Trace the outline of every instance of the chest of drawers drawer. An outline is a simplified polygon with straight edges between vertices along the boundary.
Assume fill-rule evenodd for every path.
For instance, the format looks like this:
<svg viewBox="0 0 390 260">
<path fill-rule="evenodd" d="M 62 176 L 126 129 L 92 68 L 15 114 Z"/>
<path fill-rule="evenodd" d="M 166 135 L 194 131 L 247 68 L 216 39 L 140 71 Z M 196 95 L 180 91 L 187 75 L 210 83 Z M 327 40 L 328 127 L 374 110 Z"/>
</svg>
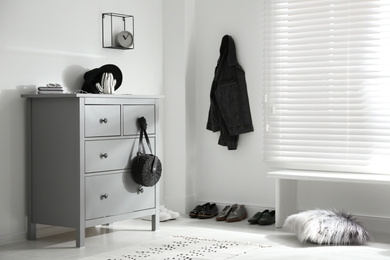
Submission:
<svg viewBox="0 0 390 260">
<path fill-rule="evenodd" d="M 146 120 L 147 124 L 147 130 L 148 134 L 152 134 L 151 135 L 156 133 L 155 126 L 155 106 L 153 105 L 124 105 L 123 108 L 124 120 L 123 118 L 124 124 L 124 135 L 136 135 L 138 131 L 137 122 L 138 117 L 144 116 Z"/>
<path fill-rule="evenodd" d="M 135 143 L 135 139 L 120 139 L 116 140 L 103 140 L 85 141 L 85 161 L 86 173 L 92 172 L 103 171 L 126 169 L 130 167 L 130 161 L 133 156 L 132 149 Z"/>
<path fill-rule="evenodd" d="M 130 138 L 128 139 L 98 140 L 85 141 L 85 161 L 86 173 L 105 171 L 128 169 L 131 167 L 131 159 L 137 155 L 139 139 L 135 138 Z M 153 151 L 155 150 L 155 138 L 151 136 L 150 140 Z M 144 142 L 144 148 L 146 148 L 146 152 L 149 153 L 149 151 L 146 144 Z"/>
<path fill-rule="evenodd" d="M 138 193 L 138 185 L 133 182 L 130 172 L 124 172 L 122 173 L 110 174 L 91 176 L 87 176 L 85 181 L 86 189 L 86 220 L 91 219 L 127 213 L 143 209 L 152 208 L 156 206 L 155 195 L 155 189 L 144 187 L 144 193 Z"/>
<path fill-rule="evenodd" d="M 119 105 L 85 105 L 85 136 L 88 137 L 119 136 L 121 132 L 120 131 L 120 125 L 121 127 L 120 118 L 121 118 L 120 107 Z"/>
</svg>

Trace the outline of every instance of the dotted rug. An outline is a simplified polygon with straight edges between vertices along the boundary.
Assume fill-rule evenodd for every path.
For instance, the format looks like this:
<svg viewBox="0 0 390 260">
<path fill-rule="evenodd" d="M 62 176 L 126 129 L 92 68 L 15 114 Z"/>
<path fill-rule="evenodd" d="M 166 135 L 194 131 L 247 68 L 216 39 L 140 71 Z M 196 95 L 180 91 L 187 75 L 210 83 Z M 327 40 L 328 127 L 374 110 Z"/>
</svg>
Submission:
<svg viewBox="0 0 390 260">
<path fill-rule="evenodd" d="M 247 242 L 242 242 L 204 238 L 181 236 L 171 236 L 171 237 L 158 241 L 151 242 L 146 245 L 136 245 L 104 253 L 91 257 L 83 258 L 83 260 L 137 260 L 141 259 L 156 260 L 213 260 L 232 259 L 237 256 L 244 255 L 255 250 L 258 250 L 264 247 L 271 247 L 268 245 L 264 245 Z"/>
</svg>

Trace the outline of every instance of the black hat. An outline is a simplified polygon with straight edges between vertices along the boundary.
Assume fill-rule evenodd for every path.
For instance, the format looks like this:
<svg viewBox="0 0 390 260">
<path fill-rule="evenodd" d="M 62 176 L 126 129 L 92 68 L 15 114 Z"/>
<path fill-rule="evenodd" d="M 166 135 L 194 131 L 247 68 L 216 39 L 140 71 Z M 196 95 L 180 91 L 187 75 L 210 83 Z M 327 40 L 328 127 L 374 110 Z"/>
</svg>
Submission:
<svg viewBox="0 0 390 260">
<path fill-rule="evenodd" d="M 85 73 L 84 76 L 84 83 L 81 89 L 89 93 L 100 93 L 98 89 L 96 87 L 96 83 L 100 83 L 102 78 L 103 73 L 112 73 L 115 80 L 116 80 L 116 84 L 114 88 L 116 90 L 119 88 L 122 82 L 122 73 L 120 69 L 115 65 L 111 64 L 106 64 L 99 68 L 96 68 Z"/>
</svg>

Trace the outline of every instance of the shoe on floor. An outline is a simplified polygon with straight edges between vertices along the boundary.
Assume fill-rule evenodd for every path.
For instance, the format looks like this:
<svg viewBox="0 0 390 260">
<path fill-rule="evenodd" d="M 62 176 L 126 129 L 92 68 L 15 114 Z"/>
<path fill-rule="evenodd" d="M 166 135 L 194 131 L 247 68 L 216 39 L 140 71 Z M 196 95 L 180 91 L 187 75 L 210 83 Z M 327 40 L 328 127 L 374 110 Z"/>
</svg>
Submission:
<svg viewBox="0 0 390 260">
<path fill-rule="evenodd" d="M 205 205 L 199 213 L 198 216 L 199 219 L 202 219 L 211 218 L 217 215 L 218 213 L 218 209 L 215 203 L 211 204 L 209 204 L 209 203 Z"/>
<path fill-rule="evenodd" d="M 180 214 L 177 212 L 173 211 L 165 206 L 166 205 L 160 205 L 160 214 L 164 212 L 169 214 L 170 215 L 170 219 L 175 219 L 180 217 Z"/>
<path fill-rule="evenodd" d="M 258 222 L 261 217 L 264 213 L 269 212 L 269 210 L 265 210 L 262 212 L 258 212 L 249 219 L 248 220 L 249 223 L 252 224 L 258 224 Z"/>
<path fill-rule="evenodd" d="M 170 220 L 171 220 L 171 215 L 166 212 L 161 212 L 160 210 L 159 220 L 160 222 L 164 222 Z"/>
<path fill-rule="evenodd" d="M 219 221 L 225 221 L 227 217 L 231 211 L 233 206 L 231 205 L 227 205 L 229 206 L 225 206 L 225 208 L 217 215 L 216 220 Z M 237 205 L 236 203 L 235 205 Z"/>
<path fill-rule="evenodd" d="M 203 207 L 205 207 L 211 204 L 209 203 L 207 203 L 203 205 L 197 205 L 191 212 L 190 210 L 189 216 L 192 218 L 198 218 L 199 212 L 202 211 Z"/>
<path fill-rule="evenodd" d="M 226 221 L 229 222 L 235 222 L 240 221 L 246 218 L 247 218 L 247 212 L 244 206 L 245 205 L 240 205 L 234 204 L 236 205 L 233 205 L 232 209 L 229 215 L 227 216 Z"/>
<path fill-rule="evenodd" d="M 174 212 L 170 210 L 165 206 L 164 205 L 160 205 L 159 210 L 159 220 L 160 222 L 164 222 L 166 221 L 175 219 L 179 217 L 180 215 L 179 213 L 175 212 Z M 150 215 L 148 216 L 142 217 L 143 220 L 146 220 L 151 221 L 152 217 Z"/>
<path fill-rule="evenodd" d="M 163 222 L 167 221 L 171 219 L 171 216 L 167 213 L 166 212 L 162 212 L 160 211 L 159 217 L 159 221 L 162 222 Z M 152 219 L 152 218 L 149 214 L 149 216 L 142 217 L 141 219 L 149 221 L 153 220 Z"/>
<path fill-rule="evenodd" d="M 263 225 L 271 225 L 275 223 L 275 210 L 273 210 L 269 212 L 266 212 L 262 215 L 258 221 L 258 224 Z"/>
</svg>

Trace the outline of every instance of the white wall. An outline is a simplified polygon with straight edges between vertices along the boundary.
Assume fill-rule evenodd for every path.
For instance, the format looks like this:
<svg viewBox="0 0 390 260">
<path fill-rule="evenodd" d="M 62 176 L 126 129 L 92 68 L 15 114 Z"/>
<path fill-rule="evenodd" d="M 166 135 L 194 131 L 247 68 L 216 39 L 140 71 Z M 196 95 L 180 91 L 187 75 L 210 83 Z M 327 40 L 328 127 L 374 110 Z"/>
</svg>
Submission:
<svg viewBox="0 0 390 260">
<path fill-rule="evenodd" d="M 262 10 L 264 2 L 257 0 L 216 0 L 212 1 L 198 0 L 196 4 L 196 100 L 196 119 L 193 125 L 196 129 L 197 151 L 197 200 L 204 202 L 209 201 L 224 204 L 230 204 L 237 203 L 244 204 L 248 207 L 274 207 L 274 189 L 272 180 L 266 178 L 265 173 L 268 167 L 262 162 L 263 156 L 262 146 L 263 140 L 263 106 L 262 102 L 264 94 L 263 52 L 264 34 Z M 235 41 L 238 61 L 245 71 L 246 75 L 247 87 L 254 128 L 254 132 L 240 135 L 237 150 L 230 151 L 225 147 L 217 145 L 219 134 L 206 130 L 206 125 L 210 102 L 209 96 L 215 68 L 218 59 L 221 40 L 225 34 L 231 35 Z"/>
<path fill-rule="evenodd" d="M 164 201 L 171 207 L 185 215 L 197 204 L 209 201 L 224 204 L 240 203 L 252 208 L 273 207 L 274 201 L 274 190 L 273 181 L 265 177 L 267 168 L 262 162 L 263 111 L 262 106 L 264 79 L 262 71 L 263 19 L 259 14 L 263 5 L 263 1 L 216 0 L 212 1 L 200 0 L 170 0 L 164 2 L 164 81 L 166 98 L 165 103 L 165 117 L 164 156 L 166 160 L 164 170 Z M 219 134 L 205 130 L 210 102 L 209 95 L 215 67 L 218 59 L 221 39 L 226 34 L 232 35 L 236 43 L 238 59 L 246 72 L 249 96 L 255 132 L 240 136 L 239 145 L 237 151 L 230 151 L 217 144 Z"/>
<path fill-rule="evenodd" d="M 164 202 L 175 210 L 183 213 L 188 211 L 188 205 L 191 205 L 195 199 L 195 188 L 194 184 L 196 161 L 193 159 L 195 155 L 195 133 L 193 129 L 195 114 L 194 108 L 195 100 L 195 78 L 194 69 L 195 63 L 193 42 L 194 28 L 195 0 L 164 0 L 164 79 L 165 93 L 164 106 L 165 118 L 164 123 L 165 127 L 164 138 Z"/>
<path fill-rule="evenodd" d="M 187 136 L 187 144 L 180 147 L 189 153 L 195 148 L 195 157 L 187 156 L 187 174 L 191 171 L 190 177 L 187 175 L 187 185 L 195 183 L 194 193 L 189 191 L 186 195 L 193 200 L 187 200 L 186 210 L 185 214 L 197 204 L 207 202 L 215 202 L 221 205 L 237 203 L 245 204 L 252 214 L 256 210 L 274 207 L 274 181 L 266 177 L 266 173 L 269 169 L 263 161 L 263 128 L 264 113 L 263 109 L 264 79 L 263 60 L 265 55 L 263 51 L 265 18 L 262 11 L 266 1 L 252 0 L 196 0 L 194 5 L 195 11 L 195 31 L 190 25 L 188 29 L 192 36 L 187 44 L 188 50 L 193 53 L 194 58 L 190 58 L 187 67 L 195 76 L 195 103 L 191 102 L 188 92 L 190 83 L 184 82 L 183 86 L 187 91 L 187 95 L 175 96 L 175 100 L 185 101 L 186 119 L 192 122 L 184 125 Z M 230 34 L 235 40 L 238 60 L 245 71 L 253 122 L 255 132 L 241 135 L 237 151 L 230 151 L 217 144 L 219 133 L 213 133 L 205 129 L 210 101 L 209 95 L 215 67 L 219 56 L 219 49 L 221 40 L 224 34 Z M 300 182 L 298 192 L 298 206 L 300 210 L 319 208 L 336 208 L 356 215 L 370 230 L 390 232 L 389 226 L 390 220 L 390 207 L 386 207 L 385 198 L 390 198 L 390 189 L 385 185 L 374 185 L 335 183 Z M 176 176 L 183 176 L 184 172 L 178 172 Z M 190 146 L 188 140 L 195 140 Z M 170 144 L 166 143 L 166 151 Z M 171 180 L 175 179 L 174 172 Z M 186 76 L 190 75 L 187 69 Z"/>
<path fill-rule="evenodd" d="M 20 98 L 20 94 L 34 91 L 32 85 L 39 86 L 51 82 L 59 83 L 71 90 L 80 89 L 83 82 L 83 74 L 89 70 L 111 62 L 121 68 L 123 75 L 123 83 L 117 93 L 146 94 L 163 94 L 162 45 L 162 0 L 145 0 L 141 1 L 131 0 L 71 0 L 63 1 L 41 0 L 1 0 L 0 5 L 0 73 L 1 77 L 0 92 L 0 108 L 2 121 L 0 125 L 0 198 L 0 244 L 20 239 L 25 237 L 26 197 L 25 174 L 25 100 Z M 101 15 L 105 12 L 114 12 L 135 15 L 135 49 L 126 51 L 101 48 Z"/>
<path fill-rule="evenodd" d="M 0 86 L 0 107 L 2 122 L 0 126 L 0 198 L 0 244 L 24 238 L 26 209 L 25 188 L 25 102 L 19 94 L 31 92 L 30 85 L 43 85 L 49 82 L 57 82 L 72 90 L 81 88 L 83 72 L 107 63 L 116 63 L 122 70 L 125 79 L 118 93 L 149 94 L 164 94 L 163 115 L 164 159 L 163 202 L 184 215 L 198 203 L 209 201 L 221 204 L 241 203 L 253 210 L 274 206 L 274 181 L 266 178 L 267 166 L 262 162 L 263 152 L 263 100 L 264 81 L 263 68 L 264 18 L 261 11 L 265 0 L 110 0 L 57 1 L 49 0 L 1 0 L 0 5 L 0 67 L 2 82 Z M 219 52 L 220 42 L 224 34 L 231 34 L 235 40 L 238 59 L 245 71 L 255 132 L 240 136 L 238 149 L 232 152 L 217 144 L 219 134 L 206 130 L 211 83 Z M 389 221 L 390 208 L 383 206 L 390 194 L 388 187 L 370 185 L 316 184 L 306 182 L 299 185 L 299 209 L 319 207 L 337 207 L 363 215 L 380 217 L 384 220 Z M 101 16 L 102 12 L 115 12 L 135 15 L 135 51 L 120 51 L 101 48 Z M 313 194 L 319 195 L 318 200 Z"/>
</svg>

